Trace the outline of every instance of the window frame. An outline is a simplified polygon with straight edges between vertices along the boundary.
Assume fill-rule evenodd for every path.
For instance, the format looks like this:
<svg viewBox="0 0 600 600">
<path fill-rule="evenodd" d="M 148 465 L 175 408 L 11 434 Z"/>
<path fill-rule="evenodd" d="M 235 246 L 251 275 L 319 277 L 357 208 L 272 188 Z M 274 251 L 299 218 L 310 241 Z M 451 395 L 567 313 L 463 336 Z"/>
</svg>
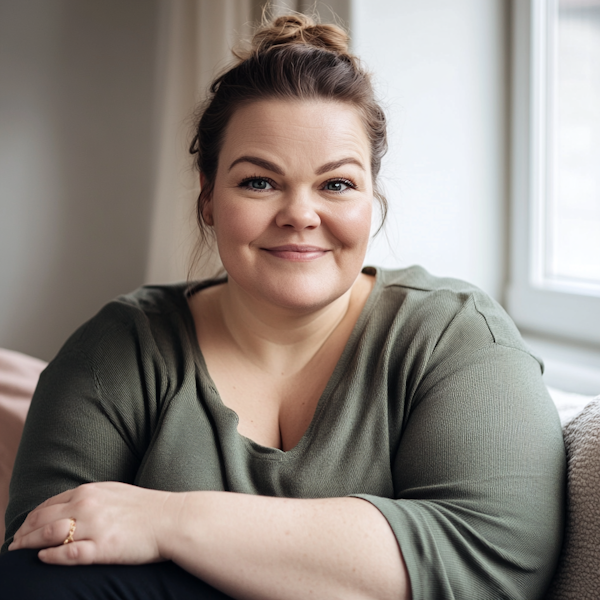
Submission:
<svg viewBox="0 0 600 600">
<path fill-rule="evenodd" d="M 583 288 L 577 290 L 544 284 L 540 280 L 540 265 L 535 262 L 541 254 L 543 207 L 541 200 L 545 193 L 547 140 L 546 135 L 546 114 L 542 95 L 546 84 L 546 67 L 544 54 L 540 50 L 546 36 L 545 19 L 546 0 L 516 0 L 513 4 L 512 24 L 511 175 L 511 205 L 510 266 L 506 297 L 507 310 L 523 332 L 561 338 L 600 349 L 600 297 L 591 294 Z"/>
</svg>

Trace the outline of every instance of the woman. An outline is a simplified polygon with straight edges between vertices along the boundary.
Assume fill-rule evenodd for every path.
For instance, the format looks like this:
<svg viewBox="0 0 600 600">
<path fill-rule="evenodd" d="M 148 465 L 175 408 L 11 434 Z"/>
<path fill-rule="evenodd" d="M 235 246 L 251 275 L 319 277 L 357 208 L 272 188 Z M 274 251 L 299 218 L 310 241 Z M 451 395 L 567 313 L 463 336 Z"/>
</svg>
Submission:
<svg viewBox="0 0 600 600">
<path fill-rule="evenodd" d="M 56 576 L 63 598 L 216 597 L 217 589 L 233 598 L 538 598 L 543 594 L 556 560 L 561 540 L 564 452 L 559 422 L 540 377 L 540 367 L 501 308 L 476 288 L 455 280 L 434 278 L 419 267 L 394 272 L 362 266 L 369 238 L 373 197 L 378 198 L 376 180 L 385 147 L 385 117 L 374 99 L 368 76 L 347 49 L 347 38 L 341 29 L 296 16 L 279 18 L 256 33 L 251 51 L 214 83 L 192 145 L 202 181 L 197 216 L 204 237 L 213 232 L 228 277 L 186 286 L 149 286 L 114 301 L 74 334 L 40 379 L 16 463 L 7 518 L 8 552 L 0 562 L 15 591 L 23 589 L 23 571 L 47 588 Z"/>
</svg>

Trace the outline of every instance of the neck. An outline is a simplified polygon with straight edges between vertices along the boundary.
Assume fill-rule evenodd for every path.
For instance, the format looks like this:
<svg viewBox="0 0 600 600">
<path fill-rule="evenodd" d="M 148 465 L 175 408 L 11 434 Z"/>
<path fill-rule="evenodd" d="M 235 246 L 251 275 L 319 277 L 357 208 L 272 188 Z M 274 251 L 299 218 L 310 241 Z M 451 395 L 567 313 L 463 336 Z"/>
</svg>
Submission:
<svg viewBox="0 0 600 600">
<path fill-rule="evenodd" d="M 277 307 L 265 306 L 247 294 L 231 280 L 222 288 L 219 300 L 223 324 L 228 334 L 240 351 L 262 370 L 280 376 L 288 376 L 302 369 L 311 360 L 316 357 L 327 341 L 339 331 L 345 331 L 353 326 L 370 289 L 365 293 L 365 283 L 360 275 L 351 288 L 344 294 L 326 306 L 309 312 L 299 313 Z M 360 302 L 359 309 L 356 302 Z"/>
</svg>

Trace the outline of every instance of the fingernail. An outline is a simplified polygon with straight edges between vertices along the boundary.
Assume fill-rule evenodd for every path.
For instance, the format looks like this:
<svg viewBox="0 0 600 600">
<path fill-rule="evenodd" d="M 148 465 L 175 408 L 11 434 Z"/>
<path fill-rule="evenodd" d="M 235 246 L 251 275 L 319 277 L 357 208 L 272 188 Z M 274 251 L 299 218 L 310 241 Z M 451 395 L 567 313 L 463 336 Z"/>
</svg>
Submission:
<svg viewBox="0 0 600 600">
<path fill-rule="evenodd" d="M 38 558 L 43 561 L 47 555 L 47 551 L 45 548 L 44 550 L 40 550 L 38 553 Z"/>
</svg>

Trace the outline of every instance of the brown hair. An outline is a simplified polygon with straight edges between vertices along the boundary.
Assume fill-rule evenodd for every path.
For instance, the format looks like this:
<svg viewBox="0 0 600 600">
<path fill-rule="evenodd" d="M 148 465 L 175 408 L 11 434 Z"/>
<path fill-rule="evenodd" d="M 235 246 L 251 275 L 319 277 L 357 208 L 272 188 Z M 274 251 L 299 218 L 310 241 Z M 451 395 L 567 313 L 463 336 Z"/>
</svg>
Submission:
<svg viewBox="0 0 600 600">
<path fill-rule="evenodd" d="M 385 115 L 375 98 L 369 73 L 362 68 L 357 58 L 348 52 L 349 38 L 345 31 L 336 25 L 319 24 L 309 17 L 299 14 L 279 17 L 261 26 L 254 35 L 249 50 L 233 52 L 239 62 L 215 79 L 210 88 L 209 96 L 199 110 L 195 133 L 189 151 L 196 155 L 195 166 L 206 177 L 195 208 L 202 242 L 208 241 L 207 227 L 202 216 L 203 209 L 213 192 L 219 156 L 227 126 L 234 112 L 242 106 L 256 101 L 270 99 L 297 100 L 323 99 L 347 103 L 355 107 L 361 116 L 371 145 L 371 166 L 374 194 L 380 205 L 382 216 L 380 230 L 384 223 L 388 208 L 386 199 L 378 189 L 376 181 L 387 146 Z"/>
</svg>

